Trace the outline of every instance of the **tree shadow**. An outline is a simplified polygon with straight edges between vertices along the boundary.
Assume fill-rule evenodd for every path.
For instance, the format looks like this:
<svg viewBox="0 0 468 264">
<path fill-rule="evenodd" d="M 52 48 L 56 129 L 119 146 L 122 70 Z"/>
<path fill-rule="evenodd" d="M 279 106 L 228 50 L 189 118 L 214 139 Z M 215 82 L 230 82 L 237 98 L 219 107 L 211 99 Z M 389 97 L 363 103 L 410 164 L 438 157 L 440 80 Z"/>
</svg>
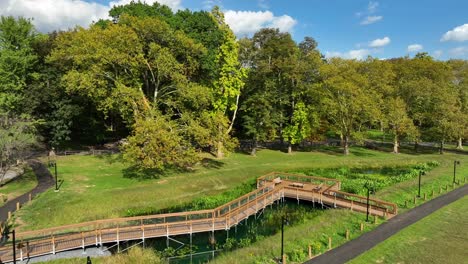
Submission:
<svg viewBox="0 0 468 264">
<path fill-rule="evenodd" d="M 95 157 L 101 160 L 103 160 L 109 164 L 118 163 L 120 163 L 124 161 L 121 153 L 117 153 L 119 154 L 105 154 L 95 155 Z"/>
<path fill-rule="evenodd" d="M 143 169 L 139 168 L 136 166 L 131 166 L 124 169 L 122 169 L 123 177 L 126 178 L 132 179 L 143 180 L 158 179 L 165 175 L 162 171 L 153 169 Z"/>
<path fill-rule="evenodd" d="M 220 169 L 225 163 L 221 161 L 210 158 L 204 158 L 201 160 L 201 164 L 204 168 L 211 169 Z"/>
</svg>

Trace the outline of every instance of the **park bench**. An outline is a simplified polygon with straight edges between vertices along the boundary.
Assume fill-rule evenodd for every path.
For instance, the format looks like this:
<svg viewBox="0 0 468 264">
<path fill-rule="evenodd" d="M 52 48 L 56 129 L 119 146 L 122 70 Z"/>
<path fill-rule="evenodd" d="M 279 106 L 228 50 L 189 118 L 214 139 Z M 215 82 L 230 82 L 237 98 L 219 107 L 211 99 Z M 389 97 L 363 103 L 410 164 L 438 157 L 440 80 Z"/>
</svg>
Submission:
<svg viewBox="0 0 468 264">
<path fill-rule="evenodd" d="M 278 178 L 273 179 L 273 183 L 275 183 L 275 185 L 280 184 L 282 181 L 280 177 L 276 177 Z"/>
<path fill-rule="evenodd" d="M 323 187 L 323 183 L 319 184 L 316 188 L 315 186 L 314 191 L 318 191 L 319 190 Z"/>
<path fill-rule="evenodd" d="M 291 184 L 292 187 L 301 188 L 305 187 L 304 186 L 304 184 L 303 183 L 299 183 L 295 182 Z"/>
</svg>

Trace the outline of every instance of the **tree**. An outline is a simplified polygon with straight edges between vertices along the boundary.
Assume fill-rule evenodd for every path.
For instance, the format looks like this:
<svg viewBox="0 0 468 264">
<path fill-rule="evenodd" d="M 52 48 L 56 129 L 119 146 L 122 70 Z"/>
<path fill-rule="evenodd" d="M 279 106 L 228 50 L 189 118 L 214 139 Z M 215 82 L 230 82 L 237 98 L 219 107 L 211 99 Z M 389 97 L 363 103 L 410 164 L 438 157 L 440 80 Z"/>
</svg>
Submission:
<svg viewBox="0 0 468 264">
<path fill-rule="evenodd" d="M 451 70 L 452 74 L 451 82 L 456 90 L 457 97 L 456 104 L 460 106 L 460 112 L 456 122 L 455 129 L 456 136 L 457 142 L 457 149 L 463 149 L 463 140 L 468 138 L 468 62 L 465 60 L 451 60 L 447 62 Z"/>
<path fill-rule="evenodd" d="M 407 135 L 411 136 L 415 136 L 416 130 L 412 120 L 408 116 L 406 110 L 406 106 L 404 102 L 401 98 L 391 98 L 387 101 L 385 110 L 387 125 L 392 133 L 394 138 L 393 143 L 393 153 L 399 153 L 399 148 L 401 137 Z"/>
<path fill-rule="evenodd" d="M 290 123 L 285 128 L 283 133 L 283 137 L 291 144 L 295 144 L 302 142 L 310 133 L 311 129 L 310 123 L 308 117 L 308 112 L 306 107 L 303 102 L 299 102 L 295 104 L 293 114 Z M 288 153 L 291 154 L 292 150 L 291 151 L 291 145 L 288 148 Z"/>
<path fill-rule="evenodd" d="M 1 16 L 0 19 L 0 112 L 12 113 L 16 115 L 20 115 L 28 112 L 28 106 L 24 104 L 26 86 L 33 74 L 32 70 L 37 60 L 37 56 L 33 53 L 32 45 L 37 40 L 38 36 L 30 20 L 23 18 L 16 19 L 10 16 L 8 17 Z"/>
<path fill-rule="evenodd" d="M 236 118 L 239 105 L 239 99 L 241 94 L 241 90 L 244 86 L 244 80 L 247 76 L 246 68 L 241 67 L 238 59 L 239 55 L 239 48 L 233 33 L 224 20 L 224 16 L 217 6 L 212 11 L 213 18 L 218 24 L 220 28 L 224 33 L 224 40 L 218 51 L 215 62 L 218 67 L 217 76 L 213 83 L 214 95 L 213 105 L 214 111 L 213 116 L 218 122 L 218 141 L 215 147 L 217 159 L 224 156 L 225 147 L 224 143 L 232 130 Z M 224 115 L 232 113 L 229 119 L 229 126 L 226 128 L 222 126 L 222 117 L 220 113 Z"/>
<path fill-rule="evenodd" d="M 0 183 L 3 182 L 5 176 L 8 170 L 20 160 L 25 155 L 25 151 L 29 149 L 32 145 L 36 143 L 36 136 L 35 129 L 32 122 L 24 119 L 9 117 L 10 116 L 4 113 L 0 115 Z"/>
<path fill-rule="evenodd" d="M 369 93 L 367 78 L 360 72 L 362 65 L 360 62 L 353 60 L 345 60 L 338 58 L 332 58 L 321 67 L 320 71 L 323 78 L 322 89 L 323 87 L 323 103 L 329 118 L 339 131 L 342 136 L 344 143 L 344 154 L 349 155 L 349 142 L 351 138 L 356 136 L 361 124 L 371 120 L 372 113 L 378 109 L 376 103 L 371 93 Z"/>
<path fill-rule="evenodd" d="M 132 136 L 128 137 L 128 142 L 123 147 L 123 158 L 135 165 L 139 171 L 154 171 L 159 173 L 167 169 L 172 168 L 188 169 L 199 160 L 197 153 L 191 145 L 177 132 L 178 128 L 178 124 L 159 113 L 147 113 L 147 116 L 138 116 L 133 126 Z"/>
</svg>

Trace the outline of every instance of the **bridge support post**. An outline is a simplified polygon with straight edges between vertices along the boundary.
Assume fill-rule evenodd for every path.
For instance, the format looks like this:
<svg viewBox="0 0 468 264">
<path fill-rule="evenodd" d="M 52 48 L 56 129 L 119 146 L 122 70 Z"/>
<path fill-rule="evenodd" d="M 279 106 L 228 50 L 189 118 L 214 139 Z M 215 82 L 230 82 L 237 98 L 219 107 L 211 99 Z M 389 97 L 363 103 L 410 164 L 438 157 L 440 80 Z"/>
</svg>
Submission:
<svg viewBox="0 0 468 264">
<path fill-rule="evenodd" d="M 167 224 L 166 226 L 166 243 L 167 249 L 169 246 L 169 228 Z"/>
<path fill-rule="evenodd" d="M 142 228 L 142 240 L 143 248 L 145 248 L 145 233 L 144 226 L 140 227 Z"/>
<path fill-rule="evenodd" d="M 103 246 L 102 239 L 102 230 L 99 230 L 99 238 L 100 246 L 102 247 Z"/>
<path fill-rule="evenodd" d="M 336 208 L 336 193 L 334 193 L 334 208 Z"/>
<path fill-rule="evenodd" d="M 82 246 L 83 252 L 85 252 L 85 243 L 84 234 L 85 233 L 81 232 Z"/>
<path fill-rule="evenodd" d="M 55 254 L 55 239 L 53 235 L 51 240 L 52 244 L 52 254 L 56 255 Z"/>
<path fill-rule="evenodd" d="M 116 252 L 120 253 L 120 248 L 119 233 L 119 227 L 117 227 L 117 231 L 116 235 L 117 241 L 117 247 L 118 251 Z"/>
</svg>

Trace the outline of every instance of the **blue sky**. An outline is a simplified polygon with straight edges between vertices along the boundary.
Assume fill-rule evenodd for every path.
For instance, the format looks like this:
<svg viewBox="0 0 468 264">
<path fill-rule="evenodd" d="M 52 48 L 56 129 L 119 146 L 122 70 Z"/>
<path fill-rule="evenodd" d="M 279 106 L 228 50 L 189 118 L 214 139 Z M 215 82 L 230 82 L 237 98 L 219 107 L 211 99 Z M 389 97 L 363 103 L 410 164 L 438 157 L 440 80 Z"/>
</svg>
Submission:
<svg viewBox="0 0 468 264">
<path fill-rule="evenodd" d="M 468 59 L 468 1 L 458 0 L 428 1 L 400 0 L 373 1 L 359 0 L 145 0 L 151 3 L 155 1 L 169 5 L 174 10 L 188 8 L 194 10 L 209 9 L 215 4 L 220 6 L 226 15 L 226 19 L 238 36 L 251 35 L 261 27 L 278 27 L 283 31 L 290 32 L 295 40 L 299 42 L 306 36 L 311 36 L 318 41 L 320 51 L 328 56 L 339 56 L 349 58 L 364 58 L 368 55 L 380 58 L 398 57 L 408 55 L 412 56 L 418 51 L 424 51 L 439 59 L 458 58 Z M 126 4 L 129 0 L 0 0 L 0 15 L 19 15 L 34 18 L 34 22 L 39 30 L 45 32 L 57 29 L 67 29 L 77 25 L 86 26 L 93 21 L 106 16 L 111 4 Z"/>
</svg>

